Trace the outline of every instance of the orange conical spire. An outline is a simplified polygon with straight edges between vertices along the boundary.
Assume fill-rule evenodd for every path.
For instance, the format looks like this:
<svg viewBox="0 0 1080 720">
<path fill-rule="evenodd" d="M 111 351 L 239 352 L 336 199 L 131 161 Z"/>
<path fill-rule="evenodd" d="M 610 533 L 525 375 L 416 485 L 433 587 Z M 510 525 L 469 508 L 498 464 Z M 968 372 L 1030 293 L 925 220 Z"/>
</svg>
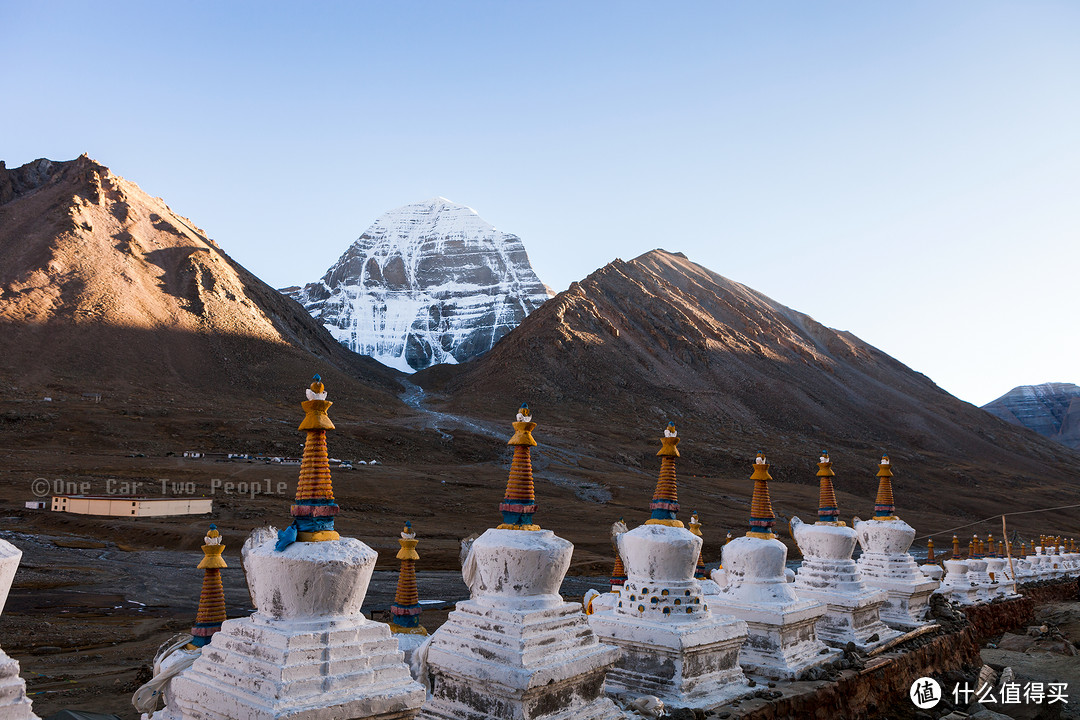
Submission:
<svg viewBox="0 0 1080 720">
<path fill-rule="evenodd" d="M 540 526 L 532 523 L 533 516 L 537 508 L 531 462 L 531 447 L 537 444 L 530 432 L 536 427 L 536 423 L 531 422 L 531 412 L 527 404 L 522 404 L 517 415 L 517 420 L 512 423 L 515 433 L 507 444 L 515 448 L 504 498 L 499 508 L 504 522 L 497 529 L 526 530 L 541 530 Z"/>
<path fill-rule="evenodd" d="M 410 522 L 406 521 L 399 542 L 401 548 L 395 557 L 401 561 L 395 599 L 391 606 L 392 617 L 390 625 L 391 632 L 412 634 L 427 635 L 427 631 L 420 623 L 421 606 L 419 602 L 415 571 L 415 561 L 420 558 L 415 549 L 418 543 Z"/>
<path fill-rule="evenodd" d="M 777 535 L 772 531 L 775 524 L 775 516 L 771 503 L 767 482 L 772 479 L 768 471 L 769 466 L 763 453 L 759 451 L 753 467 L 754 471 L 751 477 L 754 483 L 751 507 L 750 530 L 746 536 L 767 539 L 775 539 Z"/>
<path fill-rule="evenodd" d="M 620 590 L 627 580 L 627 576 L 618 546 L 617 539 L 619 535 L 628 531 L 628 528 L 622 517 L 618 522 L 614 523 L 611 530 L 611 539 L 615 557 L 614 565 L 610 580 L 610 584 L 612 592 Z"/>
<path fill-rule="evenodd" d="M 703 535 L 701 531 L 701 525 L 697 513 L 692 512 L 689 527 L 691 533 L 703 539 Z M 699 556 L 694 575 L 695 579 L 706 579 L 705 567 L 703 559 L 703 551 L 699 551 Z"/>
<path fill-rule="evenodd" d="M 927 563 L 935 563 L 934 548 L 934 543 L 932 539 L 929 539 L 927 545 L 928 550 L 927 559 Z"/>
<path fill-rule="evenodd" d="M 676 515 L 679 508 L 677 490 L 677 483 L 674 458 L 679 457 L 677 446 L 679 439 L 673 422 L 669 422 L 664 432 L 664 436 L 661 441 L 663 445 L 656 455 L 661 456 L 661 467 L 658 480 L 650 506 L 651 516 L 645 524 L 658 524 L 676 527 L 684 527 L 683 523 L 677 519 Z"/>
<path fill-rule="evenodd" d="M 317 374 L 306 393 L 308 400 L 300 403 L 306 415 L 299 429 L 307 432 L 304 451 L 294 504 L 291 509 L 296 533 L 295 540 L 301 542 L 316 542 L 340 539 L 340 535 L 334 529 L 334 518 L 339 508 L 334 499 L 326 442 L 326 431 L 335 428 L 326 412 L 333 403 L 326 400 L 327 391 Z M 288 546 L 287 537 L 282 536 L 278 544 L 279 551 Z"/>
<path fill-rule="evenodd" d="M 198 648 L 208 644 L 213 634 L 217 632 L 226 618 L 226 612 L 223 588 L 219 570 L 227 567 L 222 555 L 225 546 L 215 525 L 211 525 L 203 544 L 204 559 L 198 564 L 198 569 L 205 569 L 196 621 L 191 631 L 193 637 L 189 647 Z"/>
<path fill-rule="evenodd" d="M 957 535 L 954 534 L 952 542 L 952 559 L 958 559 L 961 557 L 960 548 L 960 542 Z"/>
<path fill-rule="evenodd" d="M 895 520 L 895 506 L 891 481 L 892 474 L 890 461 L 888 455 L 883 455 L 878 469 L 879 484 L 875 506 L 874 520 Z"/>
<path fill-rule="evenodd" d="M 822 524 L 842 526 L 846 524 L 839 520 L 838 507 L 832 480 L 835 474 L 827 451 L 823 450 L 819 459 L 817 476 L 819 477 L 819 512 L 818 524 Z"/>
</svg>

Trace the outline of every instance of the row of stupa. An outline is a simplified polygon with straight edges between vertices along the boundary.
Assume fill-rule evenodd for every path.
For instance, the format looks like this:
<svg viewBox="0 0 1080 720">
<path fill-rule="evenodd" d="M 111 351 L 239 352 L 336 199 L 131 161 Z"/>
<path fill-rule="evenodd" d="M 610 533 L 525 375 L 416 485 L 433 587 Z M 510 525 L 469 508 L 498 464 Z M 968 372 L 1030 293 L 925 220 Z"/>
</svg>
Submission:
<svg viewBox="0 0 1080 720">
<path fill-rule="evenodd" d="M 704 578 L 699 523 L 686 528 L 677 517 L 677 430 L 670 423 L 662 439 L 660 475 L 646 524 L 616 535 L 617 566 L 623 573 L 607 592 L 589 595 L 585 608 L 558 595 L 573 552 L 572 544 L 539 526 L 530 455 L 535 424 L 526 405 L 519 410 L 509 444 L 514 452 L 499 524 L 473 541 L 461 571 L 471 594 L 431 636 L 421 628 L 415 574 L 417 538 L 407 524 L 400 541 L 401 570 L 391 625 L 367 620 L 361 612 L 377 553 L 357 539 L 339 537 L 325 435 L 332 428 L 325 388 L 316 375 L 303 403 L 306 444 L 289 528 L 255 530 L 243 546 L 243 564 L 256 613 L 227 620 L 220 571 L 225 568 L 222 538 L 215 527 L 205 537 L 203 591 L 192 637 L 167 649 L 154 660 L 155 676 L 133 699 L 145 720 L 405 720 L 606 720 L 631 716 L 610 698 L 623 693 L 688 707 L 712 708 L 752 692 L 745 673 L 792 679 L 832 659 L 847 642 L 874 648 L 924 623 L 929 594 L 937 588 L 907 553 L 915 532 L 894 514 L 889 460 L 883 457 L 874 519 L 848 526 L 839 520 L 828 455 L 820 458 L 820 512 L 816 524 L 791 523 L 805 561 L 791 583 L 785 571 L 787 549 L 776 537 L 764 454 L 754 464 L 750 532 L 724 545 L 721 568 Z M 857 542 L 864 550 L 857 562 L 850 558 Z"/>
<path fill-rule="evenodd" d="M 1018 597 L 1017 585 L 1044 580 L 1055 580 L 1073 576 L 1080 572 L 1080 553 L 1074 540 L 1064 540 L 1059 536 L 1041 536 L 1038 545 L 1033 545 L 1029 555 L 1026 543 L 1021 543 L 1015 557 L 1013 544 L 1002 540 L 995 544 L 991 535 L 984 541 L 975 534 L 969 543 L 967 557 L 961 552 L 959 536 L 953 535 L 951 556 L 937 566 L 931 541 L 926 565 L 921 568 L 927 575 L 939 579 L 944 575 L 939 592 L 955 604 L 968 605 Z"/>
</svg>

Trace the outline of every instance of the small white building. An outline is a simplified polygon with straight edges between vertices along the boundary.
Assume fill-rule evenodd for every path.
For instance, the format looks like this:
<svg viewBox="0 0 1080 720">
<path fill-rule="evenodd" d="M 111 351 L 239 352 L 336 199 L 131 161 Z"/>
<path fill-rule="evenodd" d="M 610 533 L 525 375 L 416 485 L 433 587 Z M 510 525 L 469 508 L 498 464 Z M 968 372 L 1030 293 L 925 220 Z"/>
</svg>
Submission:
<svg viewBox="0 0 1080 720">
<path fill-rule="evenodd" d="M 185 458 L 202 458 L 204 455 L 204 453 L 197 451 L 184 451 L 183 456 Z"/>
<path fill-rule="evenodd" d="M 26 501 L 24 506 L 28 509 L 33 509 L 38 510 L 46 508 L 46 502 L 42 500 L 35 500 L 33 501 Z"/>
<path fill-rule="evenodd" d="M 89 515 L 123 517 L 140 517 L 171 516 L 195 514 L 207 514 L 212 512 L 212 498 L 142 498 L 138 497 L 61 495 L 52 497 L 51 511 Z"/>
</svg>

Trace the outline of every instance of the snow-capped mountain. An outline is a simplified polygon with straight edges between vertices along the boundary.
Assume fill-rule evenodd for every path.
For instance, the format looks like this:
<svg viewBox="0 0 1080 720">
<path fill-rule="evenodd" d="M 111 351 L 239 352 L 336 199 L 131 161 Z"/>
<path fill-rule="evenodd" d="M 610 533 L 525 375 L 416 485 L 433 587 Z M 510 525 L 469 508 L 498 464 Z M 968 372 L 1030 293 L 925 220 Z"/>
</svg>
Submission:
<svg viewBox="0 0 1080 720">
<path fill-rule="evenodd" d="M 551 295 L 532 269 L 521 239 L 498 230 L 471 209 L 439 197 L 395 209 L 379 217 L 346 251 L 321 279 L 291 294 L 341 343 L 357 353 L 371 356 L 385 364 L 409 373 L 437 363 L 458 363 L 485 352 Z"/>
</svg>

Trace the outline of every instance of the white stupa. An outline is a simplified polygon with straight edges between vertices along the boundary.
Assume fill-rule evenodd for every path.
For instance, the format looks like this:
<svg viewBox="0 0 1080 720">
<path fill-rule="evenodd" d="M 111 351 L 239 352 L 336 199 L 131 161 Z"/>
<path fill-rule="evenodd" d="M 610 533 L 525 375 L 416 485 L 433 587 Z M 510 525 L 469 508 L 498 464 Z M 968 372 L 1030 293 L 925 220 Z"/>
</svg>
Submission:
<svg viewBox="0 0 1080 720">
<path fill-rule="evenodd" d="M 951 557 L 943 562 L 945 574 L 936 592 L 942 595 L 954 603 L 962 605 L 971 605 L 979 602 L 978 595 L 978 589 L 969 576 L 969 569 L 960 552 L 958 536 L 954 535 L 952 542 L 953 548 Z"/>
<path fill-rule="evenodd" d="M 132 698 L 132 704 L 141 714 L 141 720 L 182 720 L 182 713 L 176 701 L 172 679 L 191 666 L 226 619 L 224 592 L 220 571 L 228 567 L 223 557 L 224 539 L 213 523 L 204 539 L 202 548 L 204 555 L 197 568 L 204 571 L 197 616 L 189 638 L 185 638 L 169 647 L 163 647 L 154 660 L 152 679 L 137 690 Z M 155 710 L 160 701 L 165 701 L 162 710 Z"/>
<path fill-rule="evenodd" d="M 974 588 L 976 601 L 980 603 L 987 602 L 993 599 L 995 592 L 992 581 L 987 571 L 989 564 L 984 554 L 984 544 L 978 535 L 974 535 L 969 547 L 969 556 L 966 562 L 968 569 L 968 577 Z"/>
<path fill-rule="evenodd" d="M 992 536 L 988 539 L 987 574 L 990 580 L 989 591 L 992 599 L 1010 599 L 1018 596 L 1012 589 L 1012 583 L 1007 574 L 1007 559 L 1002 556 L 1002 543 L 995 544 Z"/>
<path fill-rule="evenodd" d="M 489 529 L 473 542 L 462 569 L 472 598 L 458 603 L 444 624 L 430 636 L 426 667 L 432 679 L 432 695 L 419 716 L 427 720 L 610 720 L 624 715 L 604 693 L 604 678 L 620 653 L 616 648 L 598 642 L 578 603 L 564 601 L 558 591 L 570 564 L 573 544 L 532 523 L 536 508 L 530 450 L 536 443 L 530 432 L 535 428 L 528 406 L 522 406 L 509 444 L 515 449 L 504 501 L 500 506 L 504 521 L 497 529 Z"/>
<path fill-rule="evenodd" d="M 733 615 L 748 624 L 748 640 L 740 655 L 740 663 L 746 671 L 770 677 L 797 678 L 809 669 L 829 661 L 840 651 L 829 649 L 817 636 L 815 626 L 827 610 L 825 604 L 811 599 L 799 597 L 794 583 L 789 583 L 785 573 L 787 549 L 773 534 L 775 519 L 766 482 L 771 479 L 765 457 L 759 452 L 754 467 L 754 485 L 749 533 L 724 545 L 722 553 L 723 573 L 712 573 L 720 587 L 719 594 L 709 602 L 713 611 Z"/>
<path fill-rule="evenodd" d="M 594 604 L 593 608 L 610 608 L 589 614 L 589 624 L 603 642 L 618 646 L 623 653 L 607 679 L 608 693 L 653 694 L 667 704 L 681 707 L 712 708 L 752 692 L 739 664 L 739 651 L 747 637 L 746 623 L 731 616 L 714 614 L 705 601 L 700 580 L 695 577 L 703 540 L 677 520 L 678 504 L 675 458 L 679 456 L 677 432 L 670 422 L 662 440 L 660 476 L 650 505 L 651 517 L 644 525 L 617 535 L 618 551 L 627 572 L 619 593 Z"/>
<path fill-rule="evenodd" d="M 925 577 L 908 551 L 915 535 L 914 529 L 896 515 L 891 482 L 892 472 L 888 456 L 883 456 L 878 471 L 879 484 L 875 507 L 875 516 L 869 521 L 856 520 L 854 525 L 862 551 L 857 564 L 867 586 L 887 591 L 887 599 L 880 611 L 880 618 L 892 627 L 904 630 L 911 629 L 924 625 L 930 596 L 939 585 L 938 581 Z"/>
<path fill-rule="evenodd" d="M 173 701 L 185 720 L 405 720 L 415 717 L 426 695 L 423 686 L 413 680 L 387 624 L 367 620 L 360 611 L 376 560 L 376 552 L 359 540 L 340 537 L 334 528 L 335 505 L 324 433 L 334 427 L 326 413 L 331 405 L 317 375 L 302 406 L 307 414 L 300 428 L 308 433 L 290 527 L 278 534 L 268 527 L 254 531 L 243 547 L 243 562 L 256 612 L 252 616 L 224 621 L 191 667 L 172 680 Z"/>
<path fill-rule="evenodd" d="M 32 710 L 32 703 L 26 694 L 25 682 L 20 675 L 20 667 L 17 661 L 9 656 L 0 649 L 0 718 L 7 720 L 39 720 Z M 0 539 L 0 613 L 3 609 L 23 552 L 9 542 Z"/>
<path fill-rule="evenodd" d="M 818 464 L 819 490 L 818 521 L 812 525 L 806 524 L 796 517 L 791 520 L 792 533 L 804 558 L 795 578 L 795 590 L 799 597 L 825 603 L 827 610 L 816 625 L 817 636 L 834 647 L 843 648 L 850 642 L 860 649 L 868 650 L 886 643 L 901 634 L 881 621 L 878 613 L 887 598 L 884 591 L 868 588 L 863 581 L 856 564 L 851 556 L 857 542 L 855 531 L 840 520 L 832 479 L 835 475 L 828 454 L 823 452 Z"/>
<path fill-rule="evenodd" d="M 928 539 L 927 546 L 927 561 L 919 566 L 920 571 L 927 577 L 938 582 L 942 580 L 944 573 L 943 566 L 938 563 L 935 554 L 935 548 L 933 539 Z"/>
</svg>

